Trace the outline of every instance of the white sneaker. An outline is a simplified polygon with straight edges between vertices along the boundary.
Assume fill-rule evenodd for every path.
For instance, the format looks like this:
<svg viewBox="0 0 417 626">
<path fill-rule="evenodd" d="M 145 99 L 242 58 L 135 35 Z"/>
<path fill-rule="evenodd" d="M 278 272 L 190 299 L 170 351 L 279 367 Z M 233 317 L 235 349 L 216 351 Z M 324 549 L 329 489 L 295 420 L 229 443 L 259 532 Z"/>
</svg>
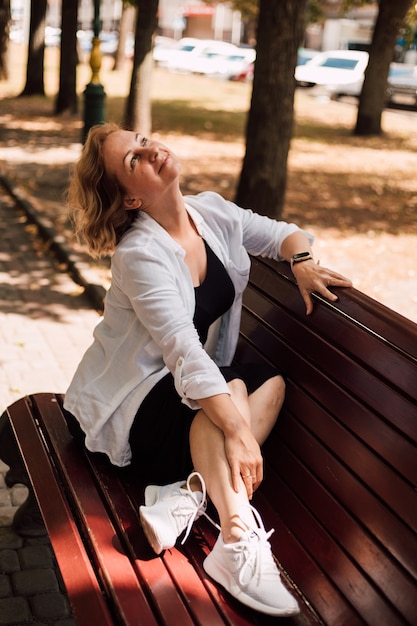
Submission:
<svg viewBox="0 0 417 626">
<path fill-rule="evenodd" d="M 287 616 L 299 614 L 299 606 L 295 599 L 284 586 L 281 580 L 279 571 L 273 557 L 270 544 L 268 540 L 273 531 L 266 532 L 258 512 L 250 506 L 254 514 L 258 526 L 245 531 L 239 542 L 225 544 L 220 534 L 211 552 L 203 562 L 204 569 L 208 575 L 221 585 L 234 597 L 244 604 L 256 610 L 270 615 L 281 616 Z"/>
<path fill-rule="evenodd" d="M 188 478 L 185 485 L 183 480 L 169 485 L 161 486 L 150 485 L 145 490 L 145 505 L 139 508 L 140 518 L 145 535 L 156 554 L 160 554 L 163 550 L 172 548 L 183 531 L 188 529 L 181 543 L 184 543 L 190 533 L 193 522 L 205 512 L 206 506 L 206 489 L 204 481 L 200 474 L 193 472 Z M 202 491 L 191 491 L 190 482 L 193 476 L 197 476 L 201 483 Z"/>
</svg>

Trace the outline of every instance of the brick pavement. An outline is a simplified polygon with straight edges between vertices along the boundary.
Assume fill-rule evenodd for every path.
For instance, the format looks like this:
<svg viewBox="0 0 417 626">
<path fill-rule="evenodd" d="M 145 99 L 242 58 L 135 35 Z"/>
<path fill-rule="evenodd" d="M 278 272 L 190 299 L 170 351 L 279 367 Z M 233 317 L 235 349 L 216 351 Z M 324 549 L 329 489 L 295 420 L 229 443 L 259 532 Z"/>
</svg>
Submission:
<svg viewBox="0 0 417 626">
<path fill-rule="evenodd" d="M 6 190 L 0 185 L 0 412 L 15 400 L 28 393 L 45 391 L 64 392 L 82 354 L 91 342 L 93 329 L 100 317 L 81 287 L 75 283 L 46 249 L 44 244 L 36 235 L 36 229 Z M 27 624 L 47 626 L 76 626 L 48 538 L 22 538 L 13 531 L 11 523 L 15 510 L 26 497 L 26 488 L 18 485 L 8 490 L 3 477 L 8 468 L 0 461 L 0 626 Z"/>
</svg>

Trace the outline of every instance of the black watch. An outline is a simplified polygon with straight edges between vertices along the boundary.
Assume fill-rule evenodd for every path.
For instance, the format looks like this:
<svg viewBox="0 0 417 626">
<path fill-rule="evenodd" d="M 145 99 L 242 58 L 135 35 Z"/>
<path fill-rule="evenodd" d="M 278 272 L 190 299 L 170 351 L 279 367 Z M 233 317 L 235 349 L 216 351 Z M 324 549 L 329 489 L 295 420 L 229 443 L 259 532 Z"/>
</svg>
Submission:
<svg viewBox="0 0 417 626">
<path fill-rule="evenodd" d="M 313 258 L 312 254 L 310 252 L 306 251 L 307 252 L 302 252 L 294 254 L 291 258 L 290 262 L 291 268 L 292 269 L 294 264 L 295 264 L 309 260 L 312 260 Z"/>
</svg>

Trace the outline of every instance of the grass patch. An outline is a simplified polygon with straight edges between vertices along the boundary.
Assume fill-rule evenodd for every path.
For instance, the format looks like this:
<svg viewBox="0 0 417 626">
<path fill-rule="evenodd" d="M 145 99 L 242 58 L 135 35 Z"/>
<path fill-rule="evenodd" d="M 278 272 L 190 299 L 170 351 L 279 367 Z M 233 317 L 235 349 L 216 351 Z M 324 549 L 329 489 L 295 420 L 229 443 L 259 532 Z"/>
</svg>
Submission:
<svg viewBox="0 0 417 626">
<path fill-rule="evenodd" d="M 153 129 L 160 132 L 173 133 L 204 137 L 219 140 L 227 141 L 240 140 L 244 135 L 246 119 L 246 114 L 240 111 L 208 110 L 201 106 L 196 106 L 193 102 L 184 100 L 164 101 L 153 101 L 152 109 L 153 121 Z"/>
<path fill-rule="evenodd" d="M 153 100 L 152 105 L 152 122 L 153 132 L 186 135 L 219 141 L 241 141 L 244 137 L 246 118 L 246 113 L 241 111 L 230 111 L 218 109 L 207 109 L 202 106 L 197 106 L 192 100 Z M 106 101 L 106 119 L 122 125 L 125 105 L 125 99 L 118 97 L 108 97 Z"/>
</svg>

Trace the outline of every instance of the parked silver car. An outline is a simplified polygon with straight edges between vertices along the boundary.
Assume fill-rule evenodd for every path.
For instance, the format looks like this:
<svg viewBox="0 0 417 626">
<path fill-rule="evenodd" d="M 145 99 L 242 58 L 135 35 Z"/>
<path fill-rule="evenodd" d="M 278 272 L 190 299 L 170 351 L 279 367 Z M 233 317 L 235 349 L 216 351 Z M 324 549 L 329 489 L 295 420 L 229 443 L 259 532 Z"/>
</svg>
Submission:
<svg viewBox="0 0 417 626">
<path fill-rule="evenodd" d="M 388 104 L 410 104 L 417 108 L 417 66 L 408 64 L 396 63 L 392 63 L 390 69 L 386 91 L 386 96 Z"/>
</svg>

